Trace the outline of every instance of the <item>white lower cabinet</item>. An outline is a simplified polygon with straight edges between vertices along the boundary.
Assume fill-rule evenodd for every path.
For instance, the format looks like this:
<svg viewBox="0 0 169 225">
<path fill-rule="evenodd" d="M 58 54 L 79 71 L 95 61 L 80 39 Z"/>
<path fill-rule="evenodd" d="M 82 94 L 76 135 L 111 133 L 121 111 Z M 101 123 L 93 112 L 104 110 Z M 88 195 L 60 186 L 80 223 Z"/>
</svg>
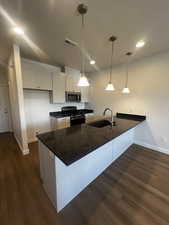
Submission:
<svg viewBox="0 0 169 225">
<path fill-rule="evenodd" d="M 70 127 L 70 117 L 59 118 L 51 117 L 50 119 L 51 127 L 52 132 L 53 131 L 57 129 L 67 128 Z"/>
<path fill-rule="evenodd" d="M 47 151 L 44 145 L 40 142 L 39 143 L 39 149 L 40 167 L 40 171 L 41 177 L 43 184 L 45 190 L 49 198 L 55 207 L 57 206 L 56 203 L 56 182 L 55 165 L 55 158 L 54 154 L 50 151 Z"/>
<path fill-rule="evenodd" d="M 86 119 L 86 123 L 92 122 L 95 117 L 94 113 L 87 113 L 89 114 L 85 114 Z"/>
</svg>

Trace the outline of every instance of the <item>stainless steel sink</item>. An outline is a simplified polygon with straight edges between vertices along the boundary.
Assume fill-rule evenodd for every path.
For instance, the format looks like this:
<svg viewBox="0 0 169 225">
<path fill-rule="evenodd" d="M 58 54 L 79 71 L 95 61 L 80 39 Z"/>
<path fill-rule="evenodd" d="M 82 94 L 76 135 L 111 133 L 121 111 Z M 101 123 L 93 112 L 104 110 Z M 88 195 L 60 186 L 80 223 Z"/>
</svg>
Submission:
<svg viewBox="0 0 169 225">
<path fill-rule="evenodd" d="M 87 124 L 90 126 L 97 127 L 98 128 L 102 128 L 108 126 L 112 126 L 111 122 L 107 120 L 98 120 L 100 121 L 95 121 Z"/>
</svg>

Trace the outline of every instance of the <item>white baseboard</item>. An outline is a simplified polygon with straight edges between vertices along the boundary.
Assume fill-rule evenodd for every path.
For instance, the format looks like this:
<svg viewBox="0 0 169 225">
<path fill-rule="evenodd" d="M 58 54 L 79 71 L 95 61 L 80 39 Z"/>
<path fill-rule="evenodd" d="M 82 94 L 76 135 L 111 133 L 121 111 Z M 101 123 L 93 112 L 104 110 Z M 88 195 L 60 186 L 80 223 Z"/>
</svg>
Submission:
<svg viewBox="0 0 169 225">
<path fill-rule="evenodd" d="M 14 133 L 14 135 L 15 139 L 23 155 L 25 155 L 29 154 L 29 149 L 23 149 L 18 139 Z"/>
<path fill-rule="evenodd" d="M 140 145 L 146 148 L 149 148 L 155 151 L 162 152 L 160 153 L 168 154 L 169 156 L 169 149 L 167 149 L 154 145 L 149 144 L 144 142 L 138 141 L 134 141 L 134 144 Z"/>
<path fill-rule="evenodd" d="M 25 155 L 29 154 L 29 149 L 26 149 L 22 151 L 23 155 Z"/>
<path fill-rule="evenodd" d="M 29 144 L 35 142 L 39 141 L 38 140 L 35 136 L 34 138 L 28 140 L 28 142 Z"/>
</svg>

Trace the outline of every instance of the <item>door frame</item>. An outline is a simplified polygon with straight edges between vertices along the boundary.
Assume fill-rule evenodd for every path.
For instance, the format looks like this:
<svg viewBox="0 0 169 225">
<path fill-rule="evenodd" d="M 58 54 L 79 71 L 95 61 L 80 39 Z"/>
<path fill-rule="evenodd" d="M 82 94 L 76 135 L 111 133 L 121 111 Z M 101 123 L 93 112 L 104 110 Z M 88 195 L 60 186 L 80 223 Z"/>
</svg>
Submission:
<svg viewBox="0 0 169 225">
<path fill-rule="evenodd" d="M 12 128 L 11 111 L 10 105 L 9 90 L 9 85 L 7 84 L 0 84 L 0 89 L 2 87 L 6 87 L 8 90 L 8 104 L 7 102 L 8 106 L 8 117 L 9 131 L 7 132 L 12 132 L 13 131 Z M 1 135 L 3 132 L 0 133 Z M 5 131 L 4 133 L 6 133 Z"/>
</svg>

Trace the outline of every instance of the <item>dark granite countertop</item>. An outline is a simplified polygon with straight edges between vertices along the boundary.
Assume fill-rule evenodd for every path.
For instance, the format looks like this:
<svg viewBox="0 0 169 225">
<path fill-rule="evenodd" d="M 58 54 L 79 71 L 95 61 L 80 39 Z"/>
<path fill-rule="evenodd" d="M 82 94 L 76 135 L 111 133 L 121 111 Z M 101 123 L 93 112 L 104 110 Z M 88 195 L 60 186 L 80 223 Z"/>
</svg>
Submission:
<svg viewBox="0 0 169 225">
<path fill-rule="evenodd" d="M 108 126 L 100 128 L 93 127 L 87 124 L 84 124 L 71 127 L 42 134 L 37 136 L 40 141 L 46 146 L 61 160 L 67 165 L 69 165 L 80 159 L 89 153 L 100 147 L 110 141 L 117 137 L 128 130 L 136 126 L 147 118 L 145 116 L 141 116 L 126 114 L 120 114 L 122 113 L 116 115 L 118 116 L 115 118 L 116 126 L 110 127 L 112 126 Z M 133 120 L 132 118 L 133 115 Z"/>
<path fill-rule="evenodd" d="M 77 110 L 69 112 L 63 112 L 65 111 L 61 112 L 63 111 L 51 112 L 49 113 L 51 117 L 59 118 L 68 117 L 74 115 L 84 114 L 93 113 L 94 111 L 90 109 L 77 109 Z"/>
</svg>

